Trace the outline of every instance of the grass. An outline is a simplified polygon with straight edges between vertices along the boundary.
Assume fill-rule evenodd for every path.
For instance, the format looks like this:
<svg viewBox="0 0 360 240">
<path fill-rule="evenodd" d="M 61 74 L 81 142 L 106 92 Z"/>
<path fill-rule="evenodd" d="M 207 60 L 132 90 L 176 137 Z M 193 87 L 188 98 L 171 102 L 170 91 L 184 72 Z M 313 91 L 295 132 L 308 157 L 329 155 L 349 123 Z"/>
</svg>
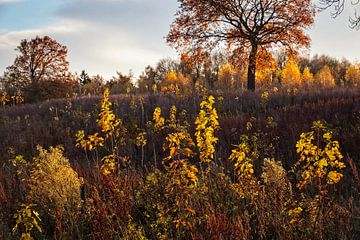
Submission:
<svg viewBox="0 0 360 240">
<path fill-rule="evenodd" d="M 87 135 L 98 131 L 96 122 L 101 97 L 51 100 L 45 102 L 7 107 L 0 110 L 0 204 L 3 239 L 11 236 L 10 230 L 14 225 L 12 218 L 20 203 L 29 201 L 28 184 L 19 184 L 20 180 L 9 160 L 20 154 L 28 160 L 38 155 L 37 144 L 45 148 L 62 145 L 64 149 L 64 155 L 83 182 L 81 189 L 82 209 L 65 222 L 60 212 L 56 215 L 45 212 L 41 205 L 35 206 L 41 214 L 43 233 L 33 236 L 63 239 L 190 239 L 238 239 L 240 235 L 245 239 L 294 239 L 314 237 L 320 239 L 355 239 L 359 236 L 359 177 L 358 172 L 360 156 L 358 149 L 360 142 L 360 89 L 337 88 L 333 89 L 303 89 L 293 95 L 285 91 L 262 90 L 255 93 L 243 92 L 212 92 L 216 100 L 215 106 L 218 112 L 220 128 L 215 135 L 219 138 L 211 172 L 206 175 L 200 170 L 197 184 L 189 193 L 181 186 L 174 185 L 169 170 L 160 163 L 169 154 L 162 148 L 168 130 L 156 134 L 150 132 L 149 122 L 156 107 L 160 106 L 167 120 L 170 106 L 175 105 L 179 111 L 186 110 L 186 120 L 190 125 L 187 131 L 193 136 L 195 131 L 194 121 L 200 109 L 201 95 L 185 96 L 163 95 L 115 95 L 110 98 L 115 115 L 120 117 L 128 130 L 126 137 L 130 141 L 121 150 L 121 156 L 127 156 L 132 163 L 109 177 L 101 175 L 97 167 L 98 155 L 105 155 L 105 150 L 86 154 L 76 147 L 75 133 L 83 129 Z M 326 195 L 311 189 L 304 191 L 296 189 L 295 185 L 299 178 L 298 172 L 291 170 L 299 158 L 295 146 L 301 133 L 309 131 L 312 122 L 321 118 L 329 124 L 335 139 L 339 141 L 347 168 L 343 171 L 344 177 L 338 186 L 329 186 Z M 234 172 L 234 166 L 228 159 L 235 145 L 239 143 L 243 134 L 251 139 L 251 153 L 259 153 L 252 158 L 255 172 L 254 177 L 260 182 L 260 186 L 247 189 L 258 194 L 242 198 L 233 187 L 239 180 Z M 261 176 L 264 170 L 263 161 L 265 157 L 277 159 L 287 172 L 281 184 L 292 187 L 276 188 L 266 185 Z M 137 129 L 146 130 L 148 144 L 142 149 L 130 143 Z M 305 209 L 298 217 L 298 222 L 290 224 L 291 217 L 286 213 L 297 205 Z M 185 193 L 187 203 L 194 211 L 187 212 L 180 203 L 174 202 L 181 194 Z M 199 167 L 196 155 L 187 163 Z M 269 91 L 269 99 L 261 99 L 263 91 Z M 145 155 L 145 166 L 141 169 L 141 157 Z M 183 220 L 187 224 L 177 226 L 177 220 Z M 160 170 L 153 169 L 156 159 Z M 269 116 L 275 123 L 269 128 Z M 316 215 L 316 221 L 312 206 L 317 206 Z M 31 202 L 42 202 L 36 198 Z"/>
</svg>

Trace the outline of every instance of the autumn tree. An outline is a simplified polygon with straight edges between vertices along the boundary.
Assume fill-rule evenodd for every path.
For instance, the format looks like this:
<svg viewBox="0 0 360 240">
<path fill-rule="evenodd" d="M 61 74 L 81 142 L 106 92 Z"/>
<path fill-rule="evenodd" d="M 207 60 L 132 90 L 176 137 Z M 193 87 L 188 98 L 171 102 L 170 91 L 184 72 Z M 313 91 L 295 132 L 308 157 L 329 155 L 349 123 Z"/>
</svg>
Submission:
<svg viewBox="0 0 360 240">
<path fill-rule="evenodd" d="M 132 81 L 133 75 L 131 72 L 127 75 L 120 73 L 122 72 L 117 72 L 115 76 L 113 76 L 109 82 L 107 84 L 113 94 L 130 93 L 133 89 L 134 87 Z"/>
<path fill-rule="evenodd" d="M 20 44 L 16 49 L 19 53 L 14 62 L 15 63 L 7 68 L 5 73 L 6 83 L 5 83 L 8 88 L 15 89 L 24 92 L 29 91 L 33 94 L 37 94 L 38 91 L 45 91 L 44 88 L 51 86 L 51 88 L 58 88 L 59 86 L 73 81 L 71 74 L 69 72 L 69 64 L 66 59 L 67 55 L 67 48 L 48 36 L 40 37 L 38 36 L 31 40 L 23 39 Z"/>
<path fill-rule="evenodd" d="M 281 82 L 283 85 L 292 86 L 300 86 L 301 84 L 301 73 L 299 68 L 297 64 L 293 59 L 289 59 L 285 64 L 284 68 L 282 69 L 281 76 Z"/>
<path fill-rule="evenodd" d="M 218 81 L 216 82 L 216 86 L 218 89 L 229 90 L 234 86 L 234 76 L 235 72 L 232 66 L 228 63 L 225 63 L 221 65 L 220 68 L 218 75 Z"/>
<path fill-rule="evenodd" d="M 258 56 L 256 64 L 257 67 L 256 78 L 257 83 L 262 86 L 269 86 L 273 84 L 278 70 L 278 63 L 277 61 L 272 54 L 266 51 L 263 50 L 258 53 Z"/>
<path fill-rule="evenodd" d="M 323 55 L 316 55 L 311 58 L 300 58 L 298 62 L 301 69 L 305 69 L 307 67 L 309 68 L 310 72 L 315 73 L 313 74 L 318 73 L 326 64 L 331 70 L 332 76 L 333 76 L 336 82 L 336 84 L 341 84 L 344 80 L 346 72 L 350 65 L 351 65 L 349 61 L 345 59 L 339 60 L 335 58 L 329 56 Z"/>
<path fill-rule="evenodd" d="M 344 78 L 345 82 L 346 85 L 355 86 L 359 85 L 360 81 L 360 65 L 351 65 L 347 70 L 346 72 L 345 79 Z"/>
<path fill-rule="evenodd" d="M 183 91 L 189 88 L 190 84 L 190 80 L 185 76 L 181 73 L 173 71 L 169 71 L 171 72 L 166 73 L 164 79 L 161 84 L 161 88 L 163 92 L 172 93 L 177 93 L 181 90 Z"/>
<path fill-rule="evenodd" d="M 335 85 L 335 80 L 333 76 L 329 67 L 330 66 L 325 65 L 315 76 L 315 82 L 320 85 L 326 87 L 334 87 Z"/>
<path fill-rule="evenodd" d="M 275 47 L 283 47 L 292 51 L 296 51 L 299 47 L 308 47 L 310 44 L 310 38 L 303 31 L 313 23 L 315 11 L 310 0 L 178 0 L 180 5 L 175 22 L 172 25 L 166 41 L 180 52 L 190 52 L 198 49 L 209 51 L 220 44 L 225 43 L 232 56 L 240 59 L 245 56 L 248 60 L 248 89 L 255 90 L 255 84 L 256 64 L 259 50 L 263 49 L 270 51 Z"/>
<path fill-rule="evenodd" d="M 144 72 L 140 75 L 138 80 L 137 81 L 137 86 L 140 92 L 150 92 L 150 94 L 153 90 L 152 88 L 156 83 L 156 74 L 157 76 L 155 69 L 149 65 L 145 68 Z"/>
<path fill-rule="evenodd" d="M 208 60 L 208 56 L 204 55 L 200 55 L 201 53 L 188 54 L 184 53 L 185 54 L 181 54 L 180 61 L 180 70 L 184 76 L 188 77 L 191 81 L 191 84 L 194 90 L 196 85 L 199 85 L 202 72 L 204 69 L 205 65 L 205 61 Z"/>
<path fill-rule="evenodd" d="M 308 67 L 304 67 L 306 68 L 304 69 L 301 77 L 302 79 L 302 83 L 306 84 L 304 85 L 309 85 L 313 84 L 314 80 L 314 76 L 313 75 L 310 71 Z"/>
</svg>

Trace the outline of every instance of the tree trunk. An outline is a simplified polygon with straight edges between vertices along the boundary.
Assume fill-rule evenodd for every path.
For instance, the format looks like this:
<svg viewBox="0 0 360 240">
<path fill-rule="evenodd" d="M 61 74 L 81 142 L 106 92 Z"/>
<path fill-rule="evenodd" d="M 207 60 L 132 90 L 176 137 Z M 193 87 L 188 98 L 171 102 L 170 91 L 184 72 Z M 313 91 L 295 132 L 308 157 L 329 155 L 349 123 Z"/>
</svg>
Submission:
<svg viewBox="0 0 360 240">
<path fill-rule="evenodd" d="M 257 58 L 258 46 L 257 44 L 253 43 L 251 49 L 251 51 L 249 57 L 248 76 L 248 90 L 254 91 L 255 89 L 256 68 L 256 62 Z"/>
</svg>

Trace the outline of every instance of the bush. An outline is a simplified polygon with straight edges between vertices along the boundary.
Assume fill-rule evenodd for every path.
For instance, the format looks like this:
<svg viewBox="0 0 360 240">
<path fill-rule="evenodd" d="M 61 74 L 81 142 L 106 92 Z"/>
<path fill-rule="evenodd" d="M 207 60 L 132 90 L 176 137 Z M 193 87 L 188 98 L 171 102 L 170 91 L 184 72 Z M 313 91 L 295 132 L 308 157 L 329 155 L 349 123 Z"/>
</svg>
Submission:
<svg viewBox="0 0 360 240">
<path fill-rule="evenodd" d="M 38 147 L 39 155 L 34 160 L 34 166 L 30 173 L 30 177 L 27 181 L 28 192 L 27 197 L 27 201 L 35 204 L 41 208 L 39 212 L 46 215 L 51 219 L 55 220 L 57 230 L 60 230 L 60 226 L 72 225 L 76 219 L 81 206 L 80 189 L 82 182 L 82 180 L 69 164 L 69 160 L 63 156 L 63 150 L 57 146 L 56 148 L 50 147 L 48 151 L 40 147 Z"/>
</svg>

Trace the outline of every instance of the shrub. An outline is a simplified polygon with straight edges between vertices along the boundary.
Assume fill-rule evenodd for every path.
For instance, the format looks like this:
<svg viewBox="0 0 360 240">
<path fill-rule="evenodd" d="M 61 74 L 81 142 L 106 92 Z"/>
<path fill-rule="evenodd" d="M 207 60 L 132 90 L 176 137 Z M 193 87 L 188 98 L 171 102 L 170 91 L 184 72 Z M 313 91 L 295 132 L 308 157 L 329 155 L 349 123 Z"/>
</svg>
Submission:
<svg viewBox="0 0 360 240">
<path fill-rule="evenodd" d="M 80 189 L 82 183 L 82 179 L 78 177 L 78 175 L 71 167 L 68 159 L 63 156 L 63 150 L 57 146 L 56 148 L 50 147 L 48 151 L 40 147 L 38 147 L 39 154 L 34 159 L 34 166 L 30 174 L 30 178 L 26 181 L 28 189 L 27 200 L 29 202 L 37 204 L 41 210 L 39 211 L 51 218 L 55 218 L 57 230 L 61 230 L 61 226 L 67 227 L 72 225 L 77 217 L 81 206 Z"/>
</svg>

